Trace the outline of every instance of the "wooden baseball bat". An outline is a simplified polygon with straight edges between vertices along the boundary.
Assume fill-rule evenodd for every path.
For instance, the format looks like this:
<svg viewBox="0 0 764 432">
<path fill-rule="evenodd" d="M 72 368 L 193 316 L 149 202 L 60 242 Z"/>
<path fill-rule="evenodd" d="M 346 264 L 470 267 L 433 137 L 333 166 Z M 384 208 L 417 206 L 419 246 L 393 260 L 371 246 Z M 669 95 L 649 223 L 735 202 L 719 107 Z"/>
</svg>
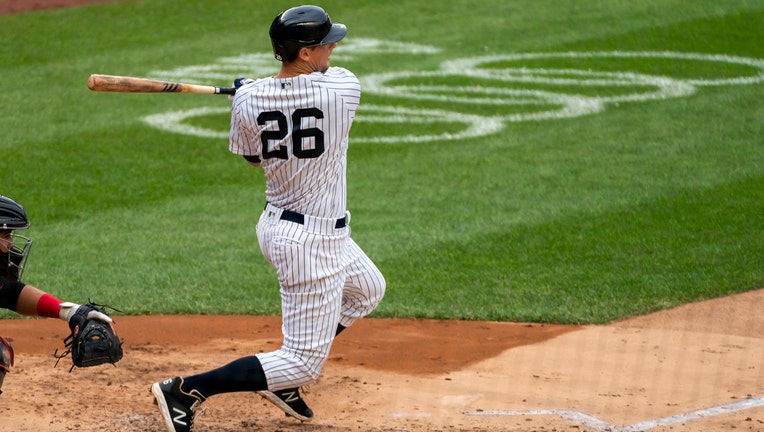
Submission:
<svg viewBox="0 0 764 432">
<path fill-rule="evenodd" d="M 219 87 L 184 83 L 170 82 L 143 78 L 97 74 L 91 74 L 87 80 L 88 88 L 93 91 L 102 92 L 156 93 L 163 93 L 167 92 L 178 93 L 223 94 L 231 95 L 235 94 L 235 88 Z"/>
</svg>

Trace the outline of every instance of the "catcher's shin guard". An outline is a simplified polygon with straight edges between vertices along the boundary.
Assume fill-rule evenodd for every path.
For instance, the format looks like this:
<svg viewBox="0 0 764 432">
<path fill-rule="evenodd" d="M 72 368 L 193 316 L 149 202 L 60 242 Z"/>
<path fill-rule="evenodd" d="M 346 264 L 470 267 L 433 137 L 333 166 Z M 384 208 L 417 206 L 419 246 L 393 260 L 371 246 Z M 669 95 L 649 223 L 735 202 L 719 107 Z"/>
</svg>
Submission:
<svg viewBox="0 0 764 432">
<path fill-rule="evenodd" d="M 14 361 L 14 352 L 12 346 L 8 340 L 0 336 L 0 394 L 2 394 L 2 385 L 6 374 L 10 369 L 13 365 Z"/>
</svg>

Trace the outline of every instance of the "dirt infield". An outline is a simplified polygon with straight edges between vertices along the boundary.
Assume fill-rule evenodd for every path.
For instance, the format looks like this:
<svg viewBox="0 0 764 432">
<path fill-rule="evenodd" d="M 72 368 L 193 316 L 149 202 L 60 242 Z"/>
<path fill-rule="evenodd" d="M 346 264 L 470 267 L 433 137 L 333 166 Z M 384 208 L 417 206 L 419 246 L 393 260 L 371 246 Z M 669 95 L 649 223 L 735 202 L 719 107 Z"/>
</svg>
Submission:
<svg viewBox="0 0 764 432">
<path fill-rule="evenodd" d="M 305 397 L 316 413 L 315 421 L 304 424 L 289 418 L 253 393 L 239 393 L 210 397 L 197 421 L 197 432 L 260 431 L 348 432 L 353 431 L 662 431 L 764 431 L 764 316 L 760 310 L 764 300 L 764 289 L 602 326 L 555 326 L 528 324 L 451 321 L 364 319 L 346 331 L 336 342 L 321 378 L 307 389 Z M 0 333 L 11 338 L 17 354 L 16 367 L 7 377 L 0 403 L 2 431 L 164 431 L 148 388 L 152 382 L 176 375 L 200 372 L 245 355 L 277 348 L 280 343 L 280 317 L 246 316 L 116 316 L 117 328 L 125 343 L 125 357 L 116 367 L 105 366 L 69 371 L 69 360 L 54 368 L 53 350 L 61 347 L 67 328 L 62 321 L 51 319 L 0 320 Z"/>
</svg>

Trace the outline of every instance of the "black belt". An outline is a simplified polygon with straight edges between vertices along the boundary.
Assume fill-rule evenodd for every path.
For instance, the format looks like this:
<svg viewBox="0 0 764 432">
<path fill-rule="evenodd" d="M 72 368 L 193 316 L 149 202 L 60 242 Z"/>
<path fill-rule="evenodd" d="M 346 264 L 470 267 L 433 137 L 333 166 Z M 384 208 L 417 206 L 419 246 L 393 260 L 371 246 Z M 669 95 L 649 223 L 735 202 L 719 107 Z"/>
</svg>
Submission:
<svg viewBox="0 0 764 432">
<path fill-rule="evenodd" d="M 299 224 L 304 224 L 305 216 L 302 214 L 293 211 L 287 210 L 283 210 L 281 214 L 280 219 L 290 221 Z M 346 222 L 345 218 L 341 218 L 336 220 L 335 225 L 335 229 L 345 228 Z"/>
</svg>

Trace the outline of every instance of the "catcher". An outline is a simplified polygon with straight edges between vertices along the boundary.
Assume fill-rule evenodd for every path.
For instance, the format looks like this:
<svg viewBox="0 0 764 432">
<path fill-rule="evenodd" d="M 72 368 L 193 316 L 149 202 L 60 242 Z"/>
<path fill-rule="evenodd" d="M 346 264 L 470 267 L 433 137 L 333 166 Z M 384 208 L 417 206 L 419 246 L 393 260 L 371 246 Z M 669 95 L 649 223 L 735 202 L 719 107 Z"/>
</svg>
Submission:
<svg viewBox="0 0 764 432">
<path fill-rule="evenodd" d="M 112 319 L 104 309 L 92 303 L 82 305 L 63 301 L 35 287 L 21 282 L 21 278 L 32 243 L 31 239 L 14 233 L 15 230 L 28 229 L 29 223 L 25 209 L 18 203 L 5 195 L 0 195 L 0 307 L 14 311 L 22 315 L 59 318 L 68 322 L 71 333 L 64 341 L 67 350 L 60 357 L 71 354 L 74 366 L 84 367 L 107 363 L 115 363 L 122 358 L 122 345 L 114 330 Z M 13 365 L 14 353 L 11 343 L 0 335 L 0 390 L 5 376 Z"/>
</svg>

